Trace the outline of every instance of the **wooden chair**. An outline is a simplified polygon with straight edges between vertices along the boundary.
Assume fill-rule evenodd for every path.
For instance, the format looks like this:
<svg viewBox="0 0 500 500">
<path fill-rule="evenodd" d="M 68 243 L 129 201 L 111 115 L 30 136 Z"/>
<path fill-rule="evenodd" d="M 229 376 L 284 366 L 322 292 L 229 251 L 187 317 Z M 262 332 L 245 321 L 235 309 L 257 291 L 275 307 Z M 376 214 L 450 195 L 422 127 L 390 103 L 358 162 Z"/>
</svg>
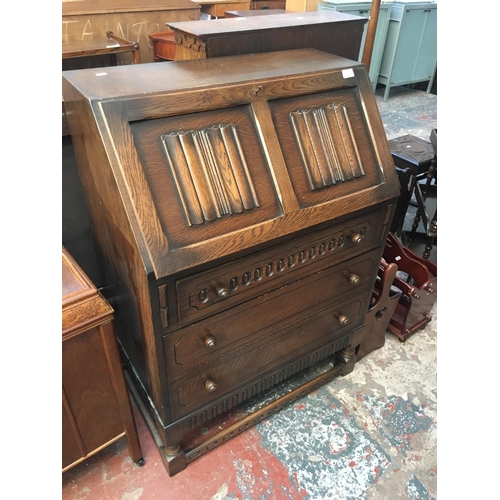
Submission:
<svg viewBox="0 0 500 500">
<path fill-rule="evenodd" d="M 389 330 L 393 333 L 403 342 L 417 331 L 425 327 L 432 318 L 430 313 L 437 299 L 437 265 L 416 255 L 412 250 L 401 245 L 393 233 L 389 233 L 384 251 L 383 258 L 388 264 L 396 263 L 398 267 L 398 272 L 393 282 L 393 286 L 402 292 L 399 300 L 388 326 Z"/>
</svg>

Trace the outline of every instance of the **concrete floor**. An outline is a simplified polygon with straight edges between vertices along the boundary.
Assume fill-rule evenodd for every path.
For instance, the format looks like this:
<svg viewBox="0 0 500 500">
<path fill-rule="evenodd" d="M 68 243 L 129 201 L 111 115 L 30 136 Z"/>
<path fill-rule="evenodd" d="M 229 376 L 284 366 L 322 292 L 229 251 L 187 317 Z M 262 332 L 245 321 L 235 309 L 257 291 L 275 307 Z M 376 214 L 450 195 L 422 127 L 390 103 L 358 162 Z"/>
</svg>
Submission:
<svg viewBox="0 0 500 500">
<path fill-rule="evenodd" d="M 191 463 L 186 470 L 173 477 L 168 477 L 152 438 L 138 409 L 134 407 L 145 464 L 142 468 L 130 460 L 124 438 L 65 473 L 62 478 L 62 500 L 69 500 L 171 500 L 189 500 L 196 499 L 219 500 L 239 499 L 252 500 L 296 499 L 373 500 L 432 500 L 437 498 L 437 310 L 435 306 L 430 323 L 403 343 L 388 331 L 384 347 L 370 353 L 357 363 L 352 373 L 329 383 Z M 377 90 L 377 98 L 388 139 L 409 133 L 428 139 L 432 128 L 436 128 L 436 95 L 404 87 L 392 89 L 388 102 L 382 103 L 383 89 Z M 437 244 L 430 259 L 436 261 Z"/>
</svg>

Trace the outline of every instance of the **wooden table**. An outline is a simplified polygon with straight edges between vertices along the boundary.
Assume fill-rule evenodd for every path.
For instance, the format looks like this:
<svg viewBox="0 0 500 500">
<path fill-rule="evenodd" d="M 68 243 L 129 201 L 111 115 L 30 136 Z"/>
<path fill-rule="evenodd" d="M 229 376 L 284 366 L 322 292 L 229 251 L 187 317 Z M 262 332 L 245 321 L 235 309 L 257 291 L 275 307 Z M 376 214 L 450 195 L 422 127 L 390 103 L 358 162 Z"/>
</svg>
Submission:
<svg viewBox="0 0 500 500">
<path fill-rule="evenodd" d="M 133 60 L 134 65 L 140 63 L 139 43 L 129 41 L 115 35 L 110 30 L 106 34 L 107 38 L 63 43 L 62 48 L 62 59 L 96 56 L 106 54 L 111 54 L 115 59 L 116 65 L 116 53 L 132 52 Z"/>
<path fill-rule="evenodd" d="M 366 18 L 333 11 L 316 11 L 314 12 L 288 13 L 272 15 L 221 19 L 206 21 L 194 21 L 166 23 L 174 32 L 177 45 L 176 60 L 200 59 L 212 57 L 277 51 L 290 49 L 313 48 L 354 60 L 358 58 Z"/>
</svg>

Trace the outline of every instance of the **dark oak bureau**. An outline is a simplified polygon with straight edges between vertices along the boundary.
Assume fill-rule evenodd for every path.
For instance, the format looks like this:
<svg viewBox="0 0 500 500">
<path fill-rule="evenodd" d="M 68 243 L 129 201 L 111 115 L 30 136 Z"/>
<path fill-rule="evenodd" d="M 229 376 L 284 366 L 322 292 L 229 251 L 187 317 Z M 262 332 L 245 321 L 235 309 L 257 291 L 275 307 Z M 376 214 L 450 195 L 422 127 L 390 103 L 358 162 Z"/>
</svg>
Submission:
<svg viewBox="0 0 500 500">
<path fill-rule="evenodd" d="M 371 85 L 363 64 L 312 49 L 299 50 L 107 68 L 64 72 L 63 91 L 81 180 L 106 283 L 103 292 L 115 310 L 115 326 L 134 390 L 139 396 L 169 475 L 181 471 L 187 463 L 327 380 L 352 371 L 380 261 L 399 192 L 398 181 Z M 332 367 L 313 380 L 265 404 L 255 413 L 236 415 L 235 410 L 327 359 Z M 198 432 L 228 414 L 236 416 L 204 436 Z"/>
</svg>

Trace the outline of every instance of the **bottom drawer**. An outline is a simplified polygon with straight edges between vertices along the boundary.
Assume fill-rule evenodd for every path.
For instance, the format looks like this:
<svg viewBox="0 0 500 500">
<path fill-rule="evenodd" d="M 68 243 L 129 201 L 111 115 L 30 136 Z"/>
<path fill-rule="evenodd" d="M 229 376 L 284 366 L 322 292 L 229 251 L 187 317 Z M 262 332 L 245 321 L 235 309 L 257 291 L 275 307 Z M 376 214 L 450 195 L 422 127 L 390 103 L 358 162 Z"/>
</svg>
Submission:
<svg viewBox="0 0 500 500">
<path fill-rule="evenodd" d="M 253 380 L 257 381 L 269 372 L 287 364 L 292 360 L 313 351 L 318 345 L 346 334 L 350 330 L 362 324 L 368 306 L 367 301 L 368 294 L 364 292 L 351 299 L 334 305 L 302 321 L 274 333 L 269 337 L 269 341 L 254 348 L 248 346 L 244 353 L 237 357 L 231 352 L 217 359 L 217 364 L 203 367 L 197 374 L 190 378 L 176 381 L 172 384 L 171 397 L 171 412 L 174 419 L 181 418 L 193 411 L 227 396 L 232 392 L 237 392 L 238 387 Z"/>
</svg>

